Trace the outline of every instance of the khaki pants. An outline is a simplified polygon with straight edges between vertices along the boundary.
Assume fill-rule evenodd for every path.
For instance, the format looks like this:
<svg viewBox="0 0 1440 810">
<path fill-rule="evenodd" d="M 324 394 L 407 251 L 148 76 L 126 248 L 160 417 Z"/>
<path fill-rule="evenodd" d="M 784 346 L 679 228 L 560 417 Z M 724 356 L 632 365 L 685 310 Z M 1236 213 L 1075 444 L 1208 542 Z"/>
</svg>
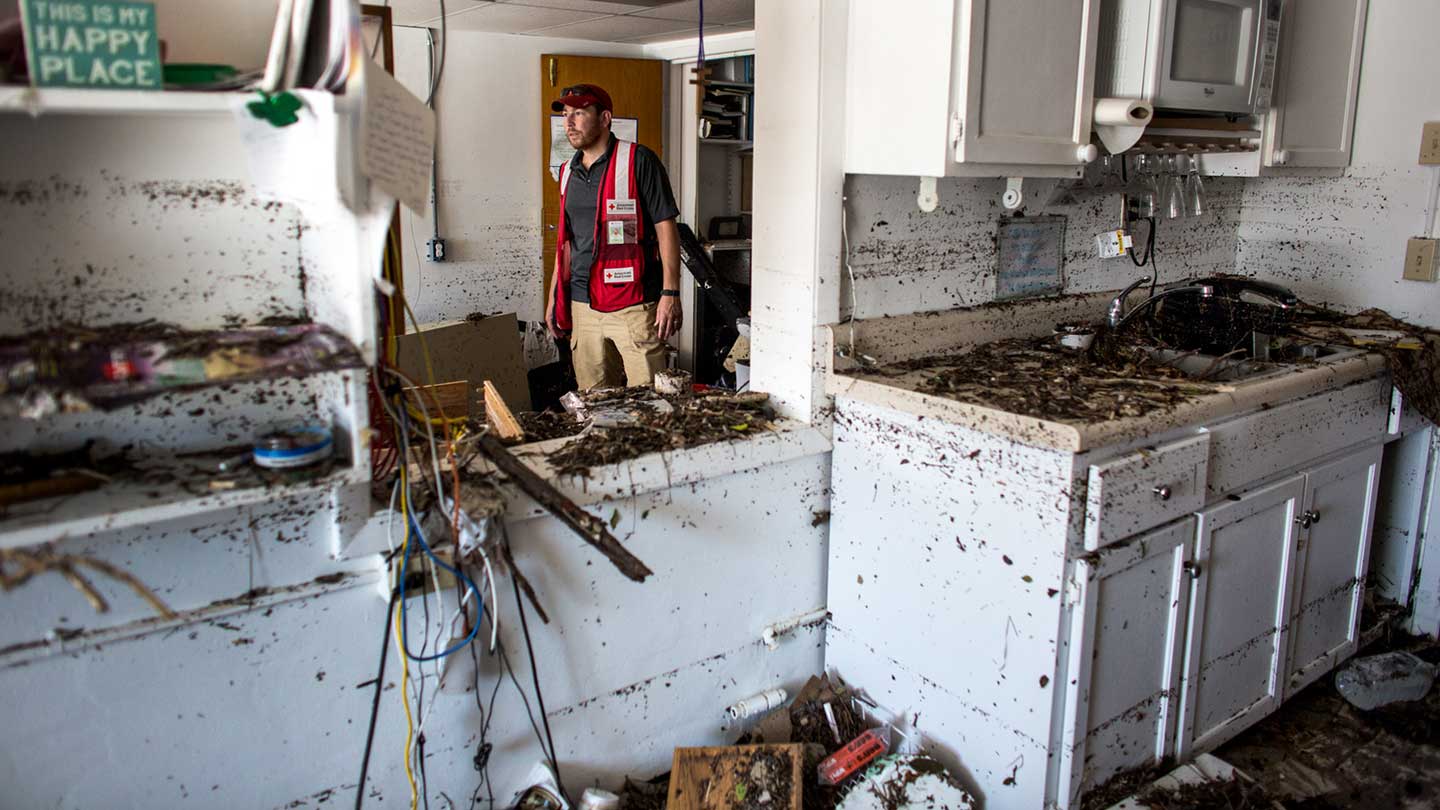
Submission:
<svg viewBox="0 0 1440 810">
<path fill-rule="evenodd" d="M 614 312 L 599 312 L 580 302 L 572 302 L 573 327 L 570 343 L 577 383 L 581 390 L 620 386 L 622 366 L 628 386 L 647 386 L 652 384 L 653 375 L 666 366 L 666 344 L 658 338 L 655 322 L 657 304 L 649 303 L 633 306 Z"/>
</svg>

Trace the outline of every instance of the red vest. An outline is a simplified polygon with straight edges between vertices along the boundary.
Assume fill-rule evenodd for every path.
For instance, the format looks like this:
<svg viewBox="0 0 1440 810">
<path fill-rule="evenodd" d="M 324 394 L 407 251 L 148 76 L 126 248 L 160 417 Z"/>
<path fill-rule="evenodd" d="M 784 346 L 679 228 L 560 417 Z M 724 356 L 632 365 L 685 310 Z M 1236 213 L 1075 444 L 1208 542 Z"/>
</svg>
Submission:
<svg viewBox="0 0 1440 810">
<path fill-rule="evenodd" d="M 602 181 L 595 217 L 594 257 L 589 276 L 590 307 L 600 312 L 613 312 L 645 302 L 643 279 L 646 261 L 643 239 L 643 219 L 636 196 L 635 160 L 636 144 L 618 139 Z M 560 262 L 555 304 L 555 322 L 560 329 L 572 329 L 570 306 L 570 269 L 568 261 Z M 566 193 L 572 164 L 566 161 L 559 179 L 560 215 L 557 230 L 557 255 L 563 256 L 568 237 L 565 210 Z"/>
</svg>

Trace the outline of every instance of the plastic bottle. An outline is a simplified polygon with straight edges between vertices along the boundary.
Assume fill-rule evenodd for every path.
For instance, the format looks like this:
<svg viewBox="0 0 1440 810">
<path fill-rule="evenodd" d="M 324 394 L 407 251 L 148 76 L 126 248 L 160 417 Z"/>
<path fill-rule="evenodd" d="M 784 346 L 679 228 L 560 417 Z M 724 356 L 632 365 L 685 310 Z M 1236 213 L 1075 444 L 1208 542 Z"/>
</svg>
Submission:
<svg viewBox="0 0 1440 810">
<path fill-rule="evenodd" d="M 1394 702 L 1419 700 L 1428 693 L 1436 677 L 1436 667 L 1407 652 L 1394 651 L 1355 660 L 1335 675 L 1335 687 L 1353 706 L 1368 711 Z"/>
</svg>

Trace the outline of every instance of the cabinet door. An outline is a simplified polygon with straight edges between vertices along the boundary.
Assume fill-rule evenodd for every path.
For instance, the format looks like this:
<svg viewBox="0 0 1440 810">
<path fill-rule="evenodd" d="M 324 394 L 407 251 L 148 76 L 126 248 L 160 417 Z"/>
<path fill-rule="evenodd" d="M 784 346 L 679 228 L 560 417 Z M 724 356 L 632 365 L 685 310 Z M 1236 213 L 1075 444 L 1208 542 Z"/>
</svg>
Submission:
<svg viewBox="0 0 1440 810">
<path fill-rule="evenodd" d="M 1082 165 L 1077 149 L 1090 144 L 1099 0 L 960 0 L 956 57 L 959 128 L 955 160 L 964 163 L 995 163 L 1076 166 Z"/>
<path fill-rule="evenodd" d="M 1305 687 L 1356 650 L 1382 448 L 1372 446 L 1309 473 L 1301 518 L 1303 527 L 1298 534 L 1296 562 L 1297 580 L 1291 607 L 1289 664 L 1286 696 Z"/>
<path fill-rule="evenodd" d="M 1101 783 L 1120 772 L 1152 763 L 1170 754 L 1177 721 L 1180 650 L 1188 593 L 1184 570 L 1194 538 L 1195 518 L 1187 517 L 1130 541 L 1078 560 L 1075 578 L 1079 588 L 1070 631 L 1071 678 L 1067 688 L 1060 807 L 1078 807 L 1081 791 Z"/>
<path fill-rule="evenodd" d="M 1295 524 L 1304 494 L 1305 476 L 1295 476 L 1199 513 L 1185 649 L 1185 672 L 1181 686 L 1183 707 L 1178 750 L 1181 761 L 1218 745 L 1277 707 L 1281 694 L 1290 585 L 1293 581 Z"/>
<path fill-rule="evenodd" d="M 1267 122 L 1266 166 L 1282 167 L 1346 167 L 1350 161 L 1368 0 L 1294 0 L 1285 4 L 1276 103 Z"/>
</svg>

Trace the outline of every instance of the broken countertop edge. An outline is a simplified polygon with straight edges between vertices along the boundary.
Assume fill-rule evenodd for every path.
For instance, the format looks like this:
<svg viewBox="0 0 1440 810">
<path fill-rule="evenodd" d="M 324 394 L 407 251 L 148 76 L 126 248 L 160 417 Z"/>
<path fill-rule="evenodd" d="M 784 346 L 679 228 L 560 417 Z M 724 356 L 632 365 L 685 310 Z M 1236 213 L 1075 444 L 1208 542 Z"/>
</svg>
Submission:
<svg viewBox="0 0 1440 810">
<path fill-rule="evenodd" d="M 554 470 L 545 456 L 576 437 L 565 437 L 512 447 L 512 454 L 582 508 L 657 492 L 828 453 L 833 445 L 823 431 L 797 420 L 776 419 L 773 428 L 750 437 L 643 455 L 629 460 L 592 468 L 589 477 L 562 475 Z M 512 483 L 506 482 L 507 518 L 524 520 L 547 516 L 551 514 Z M 482 474 L 494 470 L 494 466 L 481 456 L 471 463 L 469 469 Z"/>
<path fill-rule="evenodd" d="M 1384 376 L 1387 368 L 1385 357 L 1377 353 L 1364 353 L 1338 361 L 1298 367 L 1291 371 L 1236 385 L 1233 390 L 1196 396 L 1170 409 L 1160 409 L 1140 416 L 1086 423 L 1050 421 L 917 391 L 896 378 L 856 377 L 833 371 L 827 375 L 826 393 L 892 409 L 924 418 L 932 418 L 1012 440 L 1028 446 L 1076 453 L 1144 438 L 1177 428 L 1206 425 L 1234 416 L 1311 395 L 1339 389 L 1353 383 Z"/>
</svg>

